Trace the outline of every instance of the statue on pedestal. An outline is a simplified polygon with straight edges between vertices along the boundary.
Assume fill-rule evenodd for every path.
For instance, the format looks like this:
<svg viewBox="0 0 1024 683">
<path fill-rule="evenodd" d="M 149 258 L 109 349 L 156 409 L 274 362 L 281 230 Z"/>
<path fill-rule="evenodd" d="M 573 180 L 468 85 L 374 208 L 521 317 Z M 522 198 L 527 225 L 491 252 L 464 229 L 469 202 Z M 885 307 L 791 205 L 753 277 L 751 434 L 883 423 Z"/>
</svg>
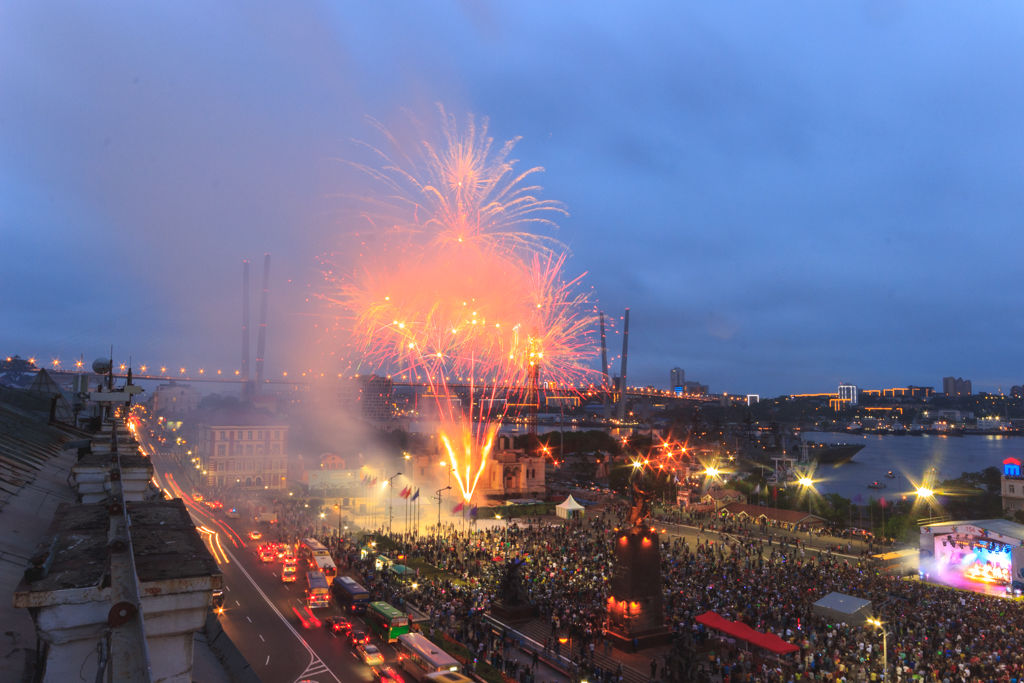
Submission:
<svg viewBox="0 0 1024 683">
<path fill-rule="evenodd" d="M 507 606 L 515 606 L 529 603 L 529 597 L 526 591 L 520 571 L 524 563 L 523 559 L 508 559 L 505 566 L 505 573 L 499 588 L 497 598 Z"/>
<path fill-rule="evenodd" d="M 492 615 L 506 623 L 511 623 L 528 620 L 536 616 L 538 611 L 537 606 L 530 599 L 525 580 L 521 571 L 525 563 L 522 558 L 508 559 L 505 564 L 505 572 L 491 608 Z"/>
<path fill-rule="evenodd" d="M 649 490 L 642 488 L 639 476 L 632 482 L 631 499 L 631 506 L 629 514 L 629 528 L 628 533 L 635 535 L 641 535 L 648 530 L 647 522 L 651 513 L 650 503 L 653 498 L 653 492 Z"/>
</svg>

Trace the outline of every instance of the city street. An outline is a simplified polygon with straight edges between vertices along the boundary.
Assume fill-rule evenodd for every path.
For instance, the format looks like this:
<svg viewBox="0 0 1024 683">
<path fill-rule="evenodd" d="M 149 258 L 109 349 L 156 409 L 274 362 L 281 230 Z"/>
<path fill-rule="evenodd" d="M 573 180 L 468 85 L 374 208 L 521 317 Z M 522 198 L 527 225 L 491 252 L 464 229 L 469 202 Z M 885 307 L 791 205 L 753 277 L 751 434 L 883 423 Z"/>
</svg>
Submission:
<svg viewBox="0 0 1024 683">
<path fill-rule="evenodd" d="M 258 528 L 255 524 L 238 519 L 233 520 L 192 500 L 189 485 L 177 483 L 187 481 L 173 456 L 155 449 L 153 440 L 143 437 L 146 450 L 151 453 L 159 481 L 172 496 L 183 498 L 196 525 L 217 532 L 220 545 L 213 553 L 229 560 L 219 564 L 224 576 L 224 612 L 219 618 L 225 631 L 264 683 L 288 683 L 308 679 L 319 683 L 362 682 L 368 683 L 374 679 L 370 667 L 355 658 L 353 649 L 342 639 L 321 628 L 304 629 L 291 608 L 303 608 L 304 581 L 301 577 L 294 583 L 288 584 L 281 582 L 281 562 L 262 563 L 256 552 L 257 542 L 248 539 L 248 532 Z M 396 650 L 391 646 L 376 642 L 389 665 L 396 666 Z M 317 610 L 315 614 L 319 619 L 342 614 L 333 605 L 329 608 Z M 352 621 L 358 627 L 364 623 L 356 616 Z"/>
</svg>

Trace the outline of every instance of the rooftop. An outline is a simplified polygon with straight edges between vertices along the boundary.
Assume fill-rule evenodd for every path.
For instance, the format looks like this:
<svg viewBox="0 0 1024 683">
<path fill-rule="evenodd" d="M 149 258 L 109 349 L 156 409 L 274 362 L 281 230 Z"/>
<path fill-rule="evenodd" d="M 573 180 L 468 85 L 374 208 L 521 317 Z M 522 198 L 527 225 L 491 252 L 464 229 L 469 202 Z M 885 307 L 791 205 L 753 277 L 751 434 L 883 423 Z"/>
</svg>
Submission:
<svg viewBox="0 0 1024 683">
<path fill-rule="evenodd" d="M 189 516 L 183 500 L 177 499 L 171 501 L 127 502 L 128 512 L 132 522 L 131 533 L 135 562 L 140 583 L 220 575 L 220 570 L 202 541 Z M 108 582 L 108 533 L 110 515 L 105 504 L 76 504 L 62 503 L 57 509 L 38 549 L 48 546 L 54 536 L 58 538 L 58 548 L 50 569 L 46 576 L 30 583 L 23 579 L 15 593 L 24 595 L 59 590 L 101 588 Z"/>
</svg>

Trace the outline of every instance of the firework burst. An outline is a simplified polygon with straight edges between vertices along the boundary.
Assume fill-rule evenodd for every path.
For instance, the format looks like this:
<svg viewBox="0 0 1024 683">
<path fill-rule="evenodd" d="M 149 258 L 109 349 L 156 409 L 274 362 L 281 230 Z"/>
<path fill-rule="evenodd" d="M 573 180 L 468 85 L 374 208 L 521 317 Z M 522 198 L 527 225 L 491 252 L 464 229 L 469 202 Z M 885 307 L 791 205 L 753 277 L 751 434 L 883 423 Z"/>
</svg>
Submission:
<svg viewBox="0 0 1024 683">
<path fill-rule="evenodd" d="M 472 117 L 462 129 L 445 111 L 440 142 L 420 141 L 413 154 L 405 154 L 394 136 L 379 126 L 394 150 L 390 155 L 373 149 L 380 166 L 357 165 L 376 185 L 378 192 L 360 199 L 362 212 L 380 246 L 362 252 L 359 266 L 350 276 L 332 280 L 333 290 L 324 298 L 345 309 L 354 347 L 365 361 L 425 380 L 438 407 L 440 441 L 445 446 L 464 500 L 471 499 L 503 416 L 487 408 L 519 393 L 541 366 L 545 381 L 569 387 L 587 371 L 586 362 L 593 356 L 592 323 L 586 296 L 575 291 L 580 279 L 566 281 L 561 274 L 568 254 L 562 244 L 525 228 L 554 225 L 548 216 L 565 211 L 559 203 L 536 198 L 539 188 L 524 183 L 539 167 L 517 174 L 509 157 L 516 140 L 510 141 L 494 154 L 485 121 L 478 127 Z M 481 399 L 465 414 L 451 390 L 453 381 L 469 384 L 471 398 L 481 391 Z"/>
</svg>

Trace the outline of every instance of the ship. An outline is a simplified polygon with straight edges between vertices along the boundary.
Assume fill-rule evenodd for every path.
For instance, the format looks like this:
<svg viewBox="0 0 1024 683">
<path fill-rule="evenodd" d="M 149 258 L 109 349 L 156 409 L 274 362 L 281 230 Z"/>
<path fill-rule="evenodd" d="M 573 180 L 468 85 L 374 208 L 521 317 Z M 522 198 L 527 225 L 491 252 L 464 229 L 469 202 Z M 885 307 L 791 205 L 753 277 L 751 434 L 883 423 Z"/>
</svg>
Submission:
<svg viewBox="0 0 1024 683">
<path fill-rule="evenodd" d="M 842 443 L 838 444 L 818 443 L 806 440 L 791 447 L 791 452 L 799 453 L 800 462 L 814 462 L 820 465 L 829 465 L 838 466 L 850 461 L 854 456 L 864 448 L 865 444 L 848 444 Z"/>
</svg>

